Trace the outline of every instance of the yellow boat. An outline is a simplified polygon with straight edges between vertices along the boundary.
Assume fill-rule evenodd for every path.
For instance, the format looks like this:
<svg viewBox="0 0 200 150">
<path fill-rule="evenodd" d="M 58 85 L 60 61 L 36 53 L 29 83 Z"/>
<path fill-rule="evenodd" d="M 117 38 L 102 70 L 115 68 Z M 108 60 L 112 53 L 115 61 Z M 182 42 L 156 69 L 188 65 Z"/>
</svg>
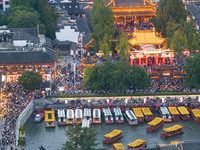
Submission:
<svg viewBox="0 0 200 150">
<path fill-rule="evenodd" d="M 164 132 L 161 132 L 160 136 L 164 138 L 169 137 L 182 133 L 184 130 L 182 126 L 178 125 L 174 125 L 174 126 L 168 128 L 164 128 L 163 131 Z"/>
<path fill-rule="evenodd" d="M 172 116 L 172 120 L 175 121 L 179 121 L 180 119 L 180 115 L 176 107 L 168 107 L 169 110 Z"/>
<path fill-rule="evenodd" d="M 72 109 L 68 109 L 67 112 L 66 119 L 67 125 L 72 125 L 75 121 L 74 114 L 74 110 Z"/>
<path fill-rule="evenodd" d="M 153 119 L 153 115 L 149 107 L 143 107 L 142 110 L 143 114 L 144 114 L 146 122 L 147 121 L 152 121 Z"/>
<path fill-rule="evenodd" d="M 181 106 L 179 107 L 178 108 L 179 113 L 180 111 L 180 115 L 183 120 L 190 120 L 190 114 L 188 110 L 185 108 L 187 107 Z"/>
<path fill-rule="evenodd" d="M 93 109 L 93 124 L 101 124 L 101 113 L 100 109 Z"/>
<path fill-rule="evenodd" d="M 125 148 L 122 143 L 117 143 L 113 144 L 113 150 L 125 150 Z"/>
<path fill-rule="evenodd" d="M 138 120 L 138 122 L 144 122 L 144 116 L 142 112 L 141 108 L 137 107 L 139 108 L 133 108 L 133 111 Z"/>
<path fill-rule="evenodd" d="M 147 131 L 152 131 L 156 130 L 164 124 L 164 122 L 162 118 L 156 117 L 155 119 L 148 123 L 148 126 L 146 128 Z"/>
<path fill-rule="evenodd" d="M 137 140 L 131 143 L 127 144 L 127 149 L 138 148 L 143 148 L 147 146 L 147 142 L 146 141 L 141 139 L 137 139 Z"/>
<path fill-rule="evenodd" d="M 116 130 L 114 130 L 108 134 L 105 135 L 103 141 L 104 144 L 109 144 L 114 142 L 122 137 L 122 131 L 120 130 L 114 129 Z"/>
<path fill-rule="evenodd" d="M 56 124 L 55 119 L 55 112 L 53 111 L 45 111 L 45 127 L 55 127 Z"/>
<path fill-rule="evenodd" d="M 196 123 L 200 123 L 200 110 L 198 109 L 193 109 L 191 110 L 192 114 L 192 115 Z"/>
</svg>

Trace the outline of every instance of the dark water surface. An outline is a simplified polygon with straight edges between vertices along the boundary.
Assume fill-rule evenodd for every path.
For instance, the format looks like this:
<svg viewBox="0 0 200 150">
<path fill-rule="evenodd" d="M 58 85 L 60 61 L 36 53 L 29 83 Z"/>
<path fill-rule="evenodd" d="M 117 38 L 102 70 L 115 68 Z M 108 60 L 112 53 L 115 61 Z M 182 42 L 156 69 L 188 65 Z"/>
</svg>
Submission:
<svg viewBox="0 0 200 150">
<path fill-rule="evenodd" d="M 107 125 L 103 122 L 100 126 L 96 125 L 92 125 L 91 128 L 94 128 L 98 133 L 98 138 L 97 142 L 99 143 L 98 148 L 106 148 L 110 150 L 112 150 L 112 144 L 108 145 L 106 145 L 102 144 L 102 140 L 105 134 L 109 133 L 110 132 L 115 129 L 117 129 L 122 130 L 123 134 L 123 138 L 117 141 L 117 143 L 121 143 L 126 147 L 127 144 L 132 142 L 140 138 L 147 141 L 147 147 L 154 147 L 159 144 L 164 143 L 162 144 L 167 144 L 171 141 L 180 141 L 187 140 L 200 139 L 200 125 L 196 124 L 193 119 L 192 116 L 190 121 L 184 121 L 180 120 L 179 122 L 165 123 L 162 127 L 157 130 L 153 132 L 146 132 L 146 121 L 145 123 L 141 123 L 140 122 L 138 126 L 129 126 L 127 122 L 125 124 L 121 124 Z M 44 121 L 38 124 L 34 123 L 33 122 L 33 117 L 31 116 L 25 125 L 26 131 L 26 141 L 25 150 L 36 150 L 40 149 L 38 147 L 42 145 L 43 146 L 48 150 L 56 150 L 60 148 L 61 148 L 62 144 L 64 144 L 67 138 L 65 134 L 66 130 L 71 128 L 69 127 L 63 127 L 57 126 L 54 128 L 45 128 Z M 169 127 L 175 125 L 173 124 L 178 124 L 183 126 L 184 130 L 185 130 L 183 134 L 177 135 L 176 136 L 164 139 L 160 137 L 160 132 L 161 132 L 163 128 Z M 159 114 L 158 113 L 154 113 L 154 117 L 159 116 Z"/>
</svg>

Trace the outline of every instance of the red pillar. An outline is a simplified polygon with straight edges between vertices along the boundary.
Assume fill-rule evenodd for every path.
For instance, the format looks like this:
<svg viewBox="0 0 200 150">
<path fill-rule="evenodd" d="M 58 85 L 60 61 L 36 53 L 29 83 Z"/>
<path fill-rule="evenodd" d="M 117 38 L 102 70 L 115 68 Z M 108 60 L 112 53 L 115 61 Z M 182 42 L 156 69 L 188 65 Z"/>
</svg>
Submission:
<svg viewBox="0 0 200 150">
<path fill-rule="evenodd" d="M 163 59 L 163 66 L 165 63 L 165 57 L 161 58 Z"/>
<path fill-rule="evenodd" d="M 173 55 L 171 53 L 171 58 L 170 59 L 172 65 L 173 63 Z"/>
<path fill-rule="evenodd" d="M 156 54 L 156 66 L 158 63 L 158 54 Z"/>
<path fill-rule="evenodd" d="M 148 66 L 148 57 L 146 55 L 145 61 L 145 65 Z"/>
<path fill-rule="evenodd" d="M 131 68 L 133 65 L 133 59 L 131 59 Z"/>
<path fill-rule="evenodd" d="M 139 58 L 139 66 L 141 66 L 141 58 Z"/>
</svg>

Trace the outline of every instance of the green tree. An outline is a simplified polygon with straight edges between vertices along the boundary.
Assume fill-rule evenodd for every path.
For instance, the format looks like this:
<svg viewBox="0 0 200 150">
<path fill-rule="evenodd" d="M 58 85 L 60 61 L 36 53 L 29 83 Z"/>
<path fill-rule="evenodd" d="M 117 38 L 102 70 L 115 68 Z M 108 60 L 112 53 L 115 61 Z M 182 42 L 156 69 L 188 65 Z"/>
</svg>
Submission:
<svg viewBox="0 0 200 150">
<path fill-rule="evenodd" d="M 111 9 L 108 5 L 106 8 L 105 3 L 105 1 L 103 0 L 94 0 L 93 10 L 92 8 L 91 13 L 92 25 L 93 27 L 94 33 L 91 34 L 91 36 L 94 40 L 95 50 L 98 51 L 100 46 L 99 44 L 102 43 L 104 37 L 106 33 L 109 35 L 113 36 L 115 30 L 114 26 L 114 23 L 113 14 Z"/>
<path fill-rule="evenodd" d="M 99 45 L 100 45 L 100 50 L 103 50 L 104 56 L 107 58 L 109 58 L 109 55 L 112 51 L 111 47 L 112 49 L 112 45 L 111 38 L 112 40 L 112 35 L 108 35 L 108 33 L 105 33 L 103 40 L 104 41 L 101 41 Z"/>
<path fill-rule="evenodd" d="M 7 21 L 8 15 L 9 14 L 0 14 L 0 26 L 7 25 L 8 25 L 8 19 Z"/>
<path fill-rule="evenodd" d="M 128 41 L 128 39 L 125 33 L 120 30 L 119 37 L 118 35 L 118 40 L 116 46 L 116 48 L 118 52 L 118 54 L 121 60 L 125 60 L 127 59 L 129 55 L 130 45 Z"/>
<path fill-rule="evenodd" d="M 98 144 L 94 142 L 97 140 L 97 134 L 94 129 L 86 128 L 80 128 L 82 127 L 78 124 L 74 124 L 74 126 L 69 128 L 66 132 L 67 138 L 68 138 L 66 142 L 60 150 L 96 150 L 95 148 Z"/>
<path fill-rule="evenodd" d="M 200 72 L 199 74 L 200 66 L 200 54 L 198 53 L 199 54 L 194 54 L 194 56 L 192 57 L 187 58 L 185 62 L 183 68 L 185 72 L 186 70 L 186 75 L 184 79 L 184 84 L 189 88 L 191 88 L 200 89 Z"/>
<path fill-rule="evenodd" d="M 18 83 L 24 87 L 25 89 L 32 90 L 32 91 L 39 87 L 41 85 L 42 81 L 42 77 L 39 73 L 31 71 L 25 71 L 18 79 Z"/>
<path fill-rule="evenodd" d="M 29 7 L 30 5 L 29 6 L 30 0 L 10 0 L 10 4 L 11 8 L 13 8 L 19 6 L 24 6 Z"/>
</svg>

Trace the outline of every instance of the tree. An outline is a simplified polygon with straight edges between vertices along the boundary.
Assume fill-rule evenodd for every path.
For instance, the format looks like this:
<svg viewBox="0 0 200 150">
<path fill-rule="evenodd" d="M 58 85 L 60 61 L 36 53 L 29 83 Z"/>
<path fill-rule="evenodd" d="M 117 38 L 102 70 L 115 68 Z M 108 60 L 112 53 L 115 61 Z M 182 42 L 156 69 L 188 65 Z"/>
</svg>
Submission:
<svg viewBox="0 0 200 150">
<path fill-rule="evenodd" d="M 29 6 L 30 0 L 10 0 L 10 4 L 11 8 L 13 8 L 19 6 L 24 6 L 29 7 L 30 5 Z"/>
<path fill-rule="evenodd" d="M 183 68 L 185 72 L 186 70 L 186 75 L 184 79 L 184 82 L 187 87 L 190 88 L 200 89 L 200 72 L 199 74 L 200 66 L 200 54 L 198 53 L 199 54 L 194 54 L 194 56 L 192 57 L 187 58 L 185 62 Z"/>
<path fill-rule="evenodd" d="M 41 85 L 42 81 L 42 76 L 38 73 L 31 71 L 25 71 L 18 79 L 18 83 L 24 87 L 25 89 L 32 90 L 32 91 L 36 89 Z"/>
<path fill-rule="evenodd" d="M 105 1 L 103 0 L 94 0 L 94 3 L 92 11 L 91 9 L 92 26 L 94 31 L 95 32 L 91 34 L 91 36 L 94 40 L 95 48 L 96 51 L 98 51 L 100 46 L 99 44 L 102 43 L 104 37 L 106 33 L 109 35 L 113 36 L 115 30 L 114 26 L 114 22 L 112 10 L 111 10 L 110 6 L 105 7 Z"/>
<path fill-rule="evenodd" d="M 129 55 L 130 45 L 127 38 L 126 34 L 120 30 L 120 33 L 119 34 L 117 43 L 116 48 L 118 52 L 118 54 L 121 60 L 125 60 L 127 59 Z"/>
<path fill-rule="evenodd" d="M 104 55 L 106 58 L 110 58 L 109 57 L 110 52 L 112 52 L 112 48 L 111 50 L 112 46 L 111 39 L 112 39 L 112 35 L 108 35 L 108 33 L 105 33 L 103 40 L 104 41 L 101 41 L 99 45 L 100 45 L 100 49 L 103 50 Z"/>
<path fill-rule="evenodd" d="M 80 128 L 82 127 L 78 124 L 74 124 L 74 126 L 70 128 L 66 131 L 66 134 L 68 138 L 66 142 L 60 150 L 95 150 L 97 149 L 93 148 L 99 144 L 96 143 L 95 142 L 97 138 L 97 134 L 94 129 L 86 128 Z"/>
</svg>

